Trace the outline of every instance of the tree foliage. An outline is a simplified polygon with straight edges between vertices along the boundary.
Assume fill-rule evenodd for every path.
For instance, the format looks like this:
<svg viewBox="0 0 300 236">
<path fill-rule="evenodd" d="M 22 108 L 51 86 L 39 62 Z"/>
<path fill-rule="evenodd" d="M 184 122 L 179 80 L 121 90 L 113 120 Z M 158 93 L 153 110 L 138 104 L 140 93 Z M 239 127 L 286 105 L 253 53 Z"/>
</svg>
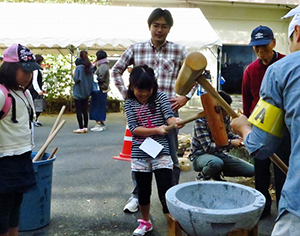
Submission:
<svg viewBox="0 0 300 236">
<path fill-rule="evenodd" d="M 71 89 L 74 83 L 72 77 L 72 69 L 73 67 L 71 63 L 71 55 L 64 56 L 60 55 L 55 56 L 50 54 L 44 56 L 43 73 L 43 82 L 44 80 L 43 86 L 47 91 L 48 95 L 48 99 L 54 99 L 60 97 L 64 97 L 68 98 L 71 94 Z"/>
<path fill-rule="evenodd" d="M 51 113 L 57 113 L 61 108 L 64 104 L 66 107 L 66 112 L 75 112 L 74 107 L 74 101 L 72 97 L 72 89 L 74 84 L 73 77 L 73 72 L 75 68 L 74 62 L 76 58 L 70 54 L 66 55 L 55 55 L 49 54 L 47 55 L 43 55 L 44 59 L 42 66 L 44 68 L 42 72 L 43 76 L 43 87 L 47 92 L 45 99 L 47 104 L 46 108 L 46 112 Z M 123 103 L 108 94 L 107 112 L 118 112 L 123 109 Z M 96 59 L 94 55 L 89 55 L 90 60 L 93 61 Z"/>
</svg>

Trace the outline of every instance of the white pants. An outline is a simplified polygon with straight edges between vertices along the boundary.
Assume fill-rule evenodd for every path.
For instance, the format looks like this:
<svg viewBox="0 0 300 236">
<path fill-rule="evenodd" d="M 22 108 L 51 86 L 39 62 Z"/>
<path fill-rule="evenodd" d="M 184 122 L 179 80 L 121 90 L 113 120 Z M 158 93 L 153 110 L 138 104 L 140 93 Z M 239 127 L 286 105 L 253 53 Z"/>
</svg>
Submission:
<svg viewBox="0 0 300 236">
<path fill-rule="evenodd" d="M 289 212 L 284 212 L 286 213 L 283 213 L 277 222 L 276 222 L 272 232 L 271 236 L 299 236 L 300 234 L 300 217 L 297 216 Z"/>
</svg>

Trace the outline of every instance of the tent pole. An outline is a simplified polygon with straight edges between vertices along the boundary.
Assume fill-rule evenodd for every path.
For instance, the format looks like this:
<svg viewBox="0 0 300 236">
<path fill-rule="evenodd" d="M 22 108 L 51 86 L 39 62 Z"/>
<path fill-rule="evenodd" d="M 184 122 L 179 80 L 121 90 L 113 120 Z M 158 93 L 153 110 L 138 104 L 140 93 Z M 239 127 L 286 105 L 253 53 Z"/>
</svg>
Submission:
<svg viewBox="0 0 300 236">
<path fill-rule="evenodd" d="M 221 78 L 221 64 L 222 50 L 222 46 L 218 46 L 217 53 L 217 90 L 220 90 L 221 88 L 220 82 Z"/>
<path fill-rule="evenodd" d="M 71 69 L 70 74 L 71 72 L 71 76 L 72 78 L 73 66 L 74 55 L 72 52 L 71 55 Z M 70 98 L 70 112 L 72 112 L 72 92 L 73 92 L 71 88 L 70 95 L 71 95 Z"/>
<path fill-rule="evenodd" d="M 72 44 L 69 48 L 68 46 L 69 53 L 71 54 L 71 63 L 70 61 L 71 65 L 71 69 L 70 74 L 71 72 L 71 78 L 73 77 L 72 73 L 74 69 L 74 62 L 73 64 L 74 58 L 74 54 L 75 48 Z M 72 89 L 70 92 L 71 97 L 70 95 L 70 112 L 72 112 Z"/>
</svg>

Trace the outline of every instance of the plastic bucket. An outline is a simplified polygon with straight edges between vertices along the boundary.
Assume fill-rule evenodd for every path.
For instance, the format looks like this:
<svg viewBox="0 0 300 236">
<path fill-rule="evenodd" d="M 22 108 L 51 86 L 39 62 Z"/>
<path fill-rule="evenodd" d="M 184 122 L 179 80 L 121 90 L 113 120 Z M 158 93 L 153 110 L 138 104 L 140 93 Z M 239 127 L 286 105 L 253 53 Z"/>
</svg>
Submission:
<svg viewBox="0 0 300 236">
<path fill-rule="evenodd" d="M 49 160 L 46 160 L 51 154 L 45 153 L 41 161 L 34 162 L 33 164 L 37 182 L 37 187 L 28 192 L 24 194 L 23 199 L 21 206 L 20 212 L 19 231 L 28 231 L 38 229 L 50 224 L 51 195 L 52 185 L 52 180 L 53 162 L 56 158 L 56 156 Z M 31 157 L 33 158 L 36 154 L 36 152 L 32 152 Z"/>
</svg>

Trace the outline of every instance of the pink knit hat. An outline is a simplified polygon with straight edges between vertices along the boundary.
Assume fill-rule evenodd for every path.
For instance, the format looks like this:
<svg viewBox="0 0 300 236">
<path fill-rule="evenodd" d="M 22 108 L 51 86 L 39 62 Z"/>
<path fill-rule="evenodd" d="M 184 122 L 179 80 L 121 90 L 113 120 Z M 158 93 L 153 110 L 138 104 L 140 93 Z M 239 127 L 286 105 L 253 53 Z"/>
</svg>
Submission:
<svg viewBox="0 0 300 236">
<path fill-rule="evenodd" d="M 28 48 L 22 45 L 18 44 L 13 44 L 13 45 L 7 48 L 3 53 L 3 61 L 5 62 L 12 63 L 16 63 L 26 71 L 29 72 L 39 69 L 42 69 L 40 65 L 37 63 L 33 54 Z"/>
</svg>

